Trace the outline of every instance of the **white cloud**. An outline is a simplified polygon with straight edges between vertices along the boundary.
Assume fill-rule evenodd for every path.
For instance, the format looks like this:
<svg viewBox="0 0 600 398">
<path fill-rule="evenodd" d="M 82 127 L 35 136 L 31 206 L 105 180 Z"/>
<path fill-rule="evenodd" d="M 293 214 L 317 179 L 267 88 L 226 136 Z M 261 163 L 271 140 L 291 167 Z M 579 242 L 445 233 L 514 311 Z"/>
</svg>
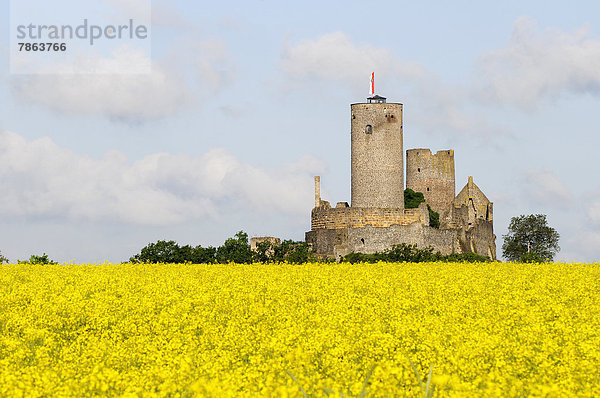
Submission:
<svg viewBox="0 0 600 398">
<path fill-rule="evenodd" d="M 540 170 L 528 170 L 524 171 L 524 176 L 521 182 L 522 191 L 528 200 L 536 204 L 545 205 L 549 205 L 564 206 L 565 203 L 572 200 L 572 196 L 565 184 L 555 176 L 552 170 L 548 168 L 544 168 Z"/>
<path fill-rule="evenodd" d="M 159 64 L 153 63 L 142 51 L 122 46 L 107 59 L 98 55 L 70 59 L 59 65 L 54 65 L 48 72 L 57 74 L 41 74 L 21 76 L 12 76 L 12 91 L 26 101 L 30 101 L 60 112 L 105 116 L 111 119 L 139 122 L 160 118 L 175 112 L 183 105 L 189 101 L 189 95 L 185 84 L 178 76 Z M 136 65 L 147 66 L 152 63 L 152 72 L 136 74 Z M 95 73 L 77 73 L 86 71 Z"/>
<path fill-rule="evenodd" d="M 184 107 L 196 102 L 199 96 L 216 92 L 227 82 L 228 68 L 223 66 L 228 63 L 227 50 L 222 42 L 208 39 L 197 42 L 192 59 L 177 59 L 173 57 L 161 62 L 151 60 L 143 51 L 125 46 L 118 48 L 108 57 L 86 54 L 69 58 L 60 64 L 51 66 L 42 74 L 11 76 L 12 91 L 24 101 L 36 103 L 58 112 L 102 116 L 113 120 L 137 123 L 158 119 L 175 114 Z M 193 68 L 191 76 L 186 76 L 184 68 Z M 151 73 L 138 73 L 136 72 L 151 69 Z"/>
<path fill-rule="evenodd" d="M 587 214 L 592 222 L 597 224 L 600 225 L 600 200 L 596 200 L 594 201 L 592 200 L 589 204 L 587 210 Z M 599 196 L 595 196 L 596 198 Z"/>
<path fill-rule="evenodd" d="M 335 32 L 323 35 L 313 40 L 307 39 L 301 41 L 293 46 L 289 45 L 285 46 L 281 64 L 284 72 L 288 77 L 299 79 L 314 78 L 339 81 L 349 85 L 361 88 L 368 93 L 368 78 L 372 72 L 376 71 L 378 77 L 393 74 L 399 74 L 403 78 L 413 79 L 422 77 L 425 72 L 423 67 L 415 63 L 402 61 L 396 58 L 390 50 L 383 48 L 377 48 L 366 44 L 356 45 L 348 36 L 341 32 Z"/>
<path fill-rule="evenodd" d="M 559 253 L 558 258 L 562 261 L 570 262 L 577 261 L 585 262 L 600 261 L 600 231 L 592 229 L 583 225 L 575 234 L 566 240 L 564 244 L 564 250 Z M 561 242 L 561 249 L 563 246 Z"/>
<path fill-rule="evenodd" d="M 310 157 L 283 166 L 277 170 L 266 170 L 240 161 L 223 149 L 214 149 L 198 157 L 160 153 L 147 156 L 131 164 L 123 154 L 117 151 L 110 152 L 98 160 L 76 154 L 58 146 L 48 137 L 29 142 L 13 132 L 1 132 L 0 140 L 0 214 L 6 217 L 54 217 L 68 219 L 97 221 L 106 219 L 137 225 L 177 225 L 187 221 L 210 219 L 235 210 L 306 217 L 312 205 L 312 176 L 325 169 L 323 163 Z"/>
<path fill-rule="evenodd" d="M 138 21 L 147 22 L 151 18 L 152 27 L 168 27 L 184 29 L 190 29 L 192 25 L 191 21 L 187 18 L 178 10 L 174 4 L 167 1 L 155 0 L 105 0 L 106 4 L 111 7 L 111 11 L 118 17 L 134 18 Z"/>
<path fill-rule="evenodd" d="M 89 48 L 72 51 L 58 63 L 40 64 L 38 59 L 31 62 L 28 57 L 12 57 L 11 69 L 22 71 L 34 71 L 10 77 L 13 93 L 27 103 L 33 103 L 61 113 L 91 115 L 129 123 L 142 123 L 170 116 L 189 106 L 200 107 L 205 98 L 218 92 L 231 80 L 234 68 L 225 42 L 215 38 L 202 36 L 189 20 L 169 3 L 163 1 L 137 0 L 104 0 L 113 18 L 135 18 L 138 23 L 149 23 L 151 13 L 153 26 L 166 27 L 178 33 L 170 43 L 165 54 L 161 54 L 161 58 L 151 58 L 148 48 L 133 48 L 127 45 L 119 47 L 109 54 L 100 54 Z"/>
<path fill-rule="evenodd" d="M 479 61 L 479 95 L 489 100 L 516 104 L 528 107 L 534 107 L 536 103 L 545 98 L 554 98 L 566 93 L 588 93 L 596 95 L 600 94 L 600 53 L 600 39 L 590 37 L 588 28 L 584 27 L 570 33 L 566 33 L 558 30 L 540 30 L 533 19 L 522 17 L 515 22 L 512 36 L 505 48 L 494 50 L 483 55 Z"/>
<path fill-rule="evenodd" d="M 466 110 L 466 90 L 461 87 L 449 85 L 443 82 L 438 75 L 420 64 L 400 59 L 390 50 L 365 44 L 356 44 L 345 34 L 340 31 L 319 36 L 315 39 L 307 39 L 285 47 L 282 55 L 281 66 L 289 84 L 293 84 L 297 87 L 305 88 L 312 82 L 318 84 L 322 81 L 331 81 L 351 88 L 357 92 L 367 94 L 370 72 L 376 72 L 376 93 L 378 80 L 384 80 L 386 87 L 398 87 L 404 98 L 409 98 L 412 105 L 413 118 L 425 131 L 444 132 L 451 130 L 463 134 L 480 137 L 486 139 L 503 133 L 498 129 L 492 127 L 482 118 Z"/>
</svg>

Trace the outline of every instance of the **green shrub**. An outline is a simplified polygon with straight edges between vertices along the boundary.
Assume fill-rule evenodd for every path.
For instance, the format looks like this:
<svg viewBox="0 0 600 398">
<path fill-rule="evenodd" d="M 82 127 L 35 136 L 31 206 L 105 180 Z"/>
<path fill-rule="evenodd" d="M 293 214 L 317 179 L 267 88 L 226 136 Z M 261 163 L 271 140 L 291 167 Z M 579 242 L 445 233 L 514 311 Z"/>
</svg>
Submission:
<svg viewBox="0 0 600 398">
<path fill-rule="evenodd" d="M 434 228 L 439 229 L 440 225 L 439 217 L 440 217 L 439 213 L 433 210 L 432 209 L 428 204 L 427 207 L 429 212 L 429 216 L 430 220 L 429 225 Z"/>
<path fill-rule="evenodd" d="M 418 248 L 416 244 L 407 244 L 403 243 L 394 246 L 388 250 L 371 254 L 355 253 L 350 253 L 343 258 L 343 261 L 351 263 L 373 263 L 378 261 L 391 262 L 414 262 L 412 263 L 441 261 L 448 262 L 487 262 L 491 261 L 488 257 L 473 253 L 469 253 L 442 255 L 439 251 L 435 252 L 433 248 L 429 247 L 422 249 Z"/>
<path fill-rule="evenodd" d="M 409 188 L 407 188 L 404 192 L 404 204 L 406 209 L 418 208 L 419 204 L 425 202 L 424 194 L 420 192 L 416 192 Z"/>
</svg>

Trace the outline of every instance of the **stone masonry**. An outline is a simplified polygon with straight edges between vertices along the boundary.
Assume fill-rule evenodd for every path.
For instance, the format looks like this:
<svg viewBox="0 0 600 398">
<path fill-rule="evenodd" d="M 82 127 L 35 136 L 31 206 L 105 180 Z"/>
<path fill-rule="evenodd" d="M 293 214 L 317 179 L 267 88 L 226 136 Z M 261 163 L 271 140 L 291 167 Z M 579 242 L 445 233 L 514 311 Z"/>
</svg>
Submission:
<svg viewBox="0 0 600 398">
<path fill-rule="evenodd" d="M 404 185 L 403 159 L 402 104 L 382 103 L 351 104 L 351 207 L 370 208 L 389 208 L 404 209 L 403 195 Z"/>
</svg>

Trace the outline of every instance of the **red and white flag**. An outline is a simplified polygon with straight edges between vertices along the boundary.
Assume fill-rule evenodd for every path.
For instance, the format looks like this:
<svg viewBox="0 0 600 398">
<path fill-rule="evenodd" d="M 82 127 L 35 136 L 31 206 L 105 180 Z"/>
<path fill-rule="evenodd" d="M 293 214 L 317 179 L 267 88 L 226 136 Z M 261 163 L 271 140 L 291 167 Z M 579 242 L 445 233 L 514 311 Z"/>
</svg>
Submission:
<svg viewBox="0 0 600 398">
<path fill-rule="evenodd" d="M 375 93 L 374 88 L 374 72 L 372 72 L 370 83 L 370 95 L 373 96 L 374 96 Z"/>
</svg>

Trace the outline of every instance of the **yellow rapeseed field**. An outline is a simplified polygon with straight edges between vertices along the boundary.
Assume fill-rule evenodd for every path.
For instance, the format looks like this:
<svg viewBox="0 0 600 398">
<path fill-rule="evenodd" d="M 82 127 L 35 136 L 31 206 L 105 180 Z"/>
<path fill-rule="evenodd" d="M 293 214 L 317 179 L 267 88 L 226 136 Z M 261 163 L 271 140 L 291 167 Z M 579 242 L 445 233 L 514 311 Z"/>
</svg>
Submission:
<svg viewBox="0 0 600 398">
<path fill-rule="evenodd" d="M 435 387 L 434 396 L 495 396 L 600 397 L 600 264 L 556 264 L 380 263 L 376 264 L 172 265 L 0 265 L 0 396 L 201 396 L 224 397 L 253 396 L 425 396 L 424 389 Z"/>
</svg>

